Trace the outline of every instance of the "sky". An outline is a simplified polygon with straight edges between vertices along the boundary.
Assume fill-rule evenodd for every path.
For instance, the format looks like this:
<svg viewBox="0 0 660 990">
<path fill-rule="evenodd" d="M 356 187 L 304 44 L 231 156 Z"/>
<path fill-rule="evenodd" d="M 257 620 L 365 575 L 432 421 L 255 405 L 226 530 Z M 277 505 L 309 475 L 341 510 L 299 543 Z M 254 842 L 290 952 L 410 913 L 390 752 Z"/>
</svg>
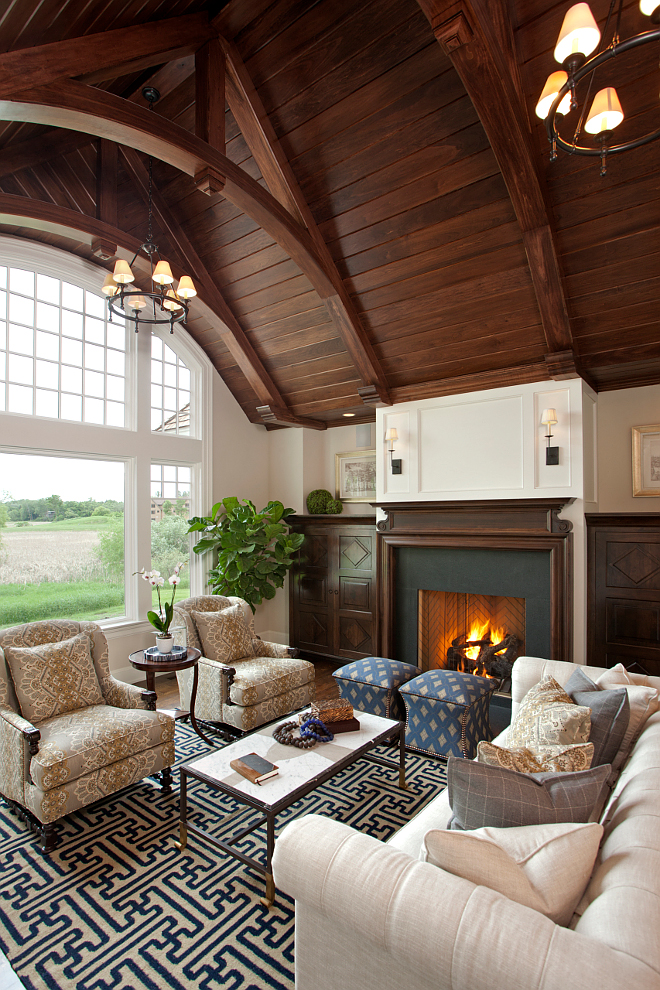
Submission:
<svg viewBox="0 0 660 990">
<path fill-rule="evenodd" d="M 13 499 L 36 499 L 58 494 L 64 501 L 85 501 L 90 498 L 100 502 L 109 499 L 124 502 L 124 463 L 78 458 L 24 454 L 9 454 L 0 452 L 0 500 Z"/>
</svg>

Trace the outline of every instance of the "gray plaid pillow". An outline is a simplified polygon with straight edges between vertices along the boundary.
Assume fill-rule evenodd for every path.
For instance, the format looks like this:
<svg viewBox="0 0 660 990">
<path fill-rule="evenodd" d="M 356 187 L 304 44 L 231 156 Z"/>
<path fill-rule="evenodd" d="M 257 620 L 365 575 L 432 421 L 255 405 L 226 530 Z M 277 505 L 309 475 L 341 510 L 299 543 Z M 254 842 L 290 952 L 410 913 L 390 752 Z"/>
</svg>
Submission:
<svg viewBox="0 0 660 990">
<path fill-rule="evenodd" d="M 567 822 L 588 822 L 600 807 L 602 794 L 611 769 L 609 764 L 571 773 L 542 773 L 530 775 L 450 756 L 447 766 L 448 794 L 453 816 L 450 823 L 450 828 L 468 830 L 484 827 L 509 827 Z"/>
<path fill-rule="evenodd" d="M 578 665 L 565 687 L 566 691 L 577 705 L 591 708 L 591 727 L 589 739 L 594 745 L 593 766 L 612 763 L 621 745 L 630 718 L 630 707 L 628 694 L 625 688 L 606 690 L 602 689 L 589 678 Z"/>
</svg>

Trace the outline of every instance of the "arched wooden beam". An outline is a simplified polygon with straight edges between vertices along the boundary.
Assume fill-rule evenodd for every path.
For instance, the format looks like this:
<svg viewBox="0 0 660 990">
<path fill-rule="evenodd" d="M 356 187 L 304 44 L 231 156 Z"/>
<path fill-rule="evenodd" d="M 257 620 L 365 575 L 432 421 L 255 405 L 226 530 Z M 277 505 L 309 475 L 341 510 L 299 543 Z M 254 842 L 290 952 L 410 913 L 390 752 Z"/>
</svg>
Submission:
<svg viewBox="0 0 660 990">
<path fill-rule="evenodd" d="M 354 348 L 351 332 L 344 318 L 345 302 L 338 291 L 335 274 L 320 256 L 310 235 L 268 191 L 224 155 L 181 127 L 160 116 L 109 93 L 72 80 L 63 80 L 53 85 L 16 94 L 12 100 L 0 101 L 0 119 L 26 121 L 71 129 L 109 139 L 158 158 L 194 178 L 209 170 L 225 177 L 224 196 L 256 222 L 282 247 L 308 278 L 321 299 L 339 322 L 341 335 L 366 386 L 375 386 L 376 391 L 384 394 L 384 382 L 382 376 L 365 351 Z"/>
<path fill-rule="evenodd" d="M 573 353 L 573 341 L 553 229 L 532 152 L 526 112 L 517 82 L 512 76 L 512 59 L 513 43 L 505 0 L 418 0 L 439 42 L 455 67 L 480 118 L 507 187 L 520 226 L 548 349 L 548 368 L 553 378 L 575 377 L 577 373 Z M 556 351 L 562 354 L 561 368 L 553 356 Z"/>
<path fill-rule="evenodd" d="M 92 246 L 95 242 L 116 243 L 129 260 L 140 250 L 141 242 L 122 230 L 100 220 L 57 205 L 20 196 L 0 193 L 0 224 L 15 223 L 23 227 L 33 226 L 39 230 L 78 240 L 87 240 Z M 237 338 L 236 327 L 228 328 L 217 312 L 217 298 L 205 282 L 199 282 L 198 287 L 199 294 L 194 304 L 212 324 L 220 323 L 219 331 L 225 344 L 252 386 L 259 401 L 270 404 L 287 414 L 286 425 L 324 430 L 327 426 L 324 422 L 298 418 L 289 413 L 283 399 L 241 329 Z M 149 265 L 142 255 L 140 267 L 146 272 Z M 176 272 L 177 264 L 171 265 Z M 203 342 L 199 341 L 200 345 L 204 350 Z M 178 271 L 179 276 L 184 272 Z"/>
</svg>

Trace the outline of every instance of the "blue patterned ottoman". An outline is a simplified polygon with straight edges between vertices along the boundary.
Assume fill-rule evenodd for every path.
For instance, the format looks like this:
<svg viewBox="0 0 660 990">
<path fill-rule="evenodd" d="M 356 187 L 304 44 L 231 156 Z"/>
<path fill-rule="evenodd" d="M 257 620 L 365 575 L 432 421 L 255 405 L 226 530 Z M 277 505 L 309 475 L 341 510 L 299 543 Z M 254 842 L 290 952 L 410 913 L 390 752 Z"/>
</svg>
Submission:
<svg viewBox="0 0 660 990">
<path fill-rule="evenodd" d="M 341 697 L 349 701 L 356 709 L 402 722 L 405 718 L 405 710 L 398 692 L 398 687 L 420 673 L 420 667 L 386 658 L 369 657 L 348 664 L 334 672 Z"/>
<path fill-rule="evenodd" d="M 489 718 L 489 709 L 491 694 L 495 690 L 496 680 L 445 669 L 433 669 L 423 673 L 401 686 L 400 694 L 406 708 L 406 748 L 437 756 L 447 757 L 451 756 L 471 758 L 475 756 L 478 741 L 492 739 Z"/>
</svg>

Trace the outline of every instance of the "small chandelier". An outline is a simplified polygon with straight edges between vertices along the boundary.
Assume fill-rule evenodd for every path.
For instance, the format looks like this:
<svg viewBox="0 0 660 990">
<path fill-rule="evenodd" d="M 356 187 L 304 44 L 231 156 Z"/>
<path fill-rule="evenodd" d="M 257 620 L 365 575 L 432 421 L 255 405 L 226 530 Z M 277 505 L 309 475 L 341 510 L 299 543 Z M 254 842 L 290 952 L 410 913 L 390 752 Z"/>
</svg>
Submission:
<svg viewBox="0 0 660 990">
<path fill-rule="evenodd" d="M 141 325 L 161 326 L 168 325 L 172 334 L 175 323 L 184 325 L 189 312 L 189 300 L 198 294 L 190 276 L 184 275 L 180 278 L 177 288 L 173 288 L 174 279 L 169 263 L 161 258 L 152 232 L 152 202 L 153 194 L 152 160 L 150 156 L 148 168 L 148 226 L 146 239 L 134 256 L 130 264 L 123 260 L 117 260 L 113 272 L 108 274 L 102 286 L 102 293 L 106 295 L 110 322 L 113 316 L 134 321 L 136 334 Z M 142 250 L 149 258 L 154 289 L 144 292 L 131 284 L 136 280 L 131 267 Z M 160 97 L 159 91 L 152 87 L 145 87 L 142 92 L 151 110 Z"/>
<path fill-rule="evenodd" d="M 562 69 L 551 74 L 548 78 L 536 108 L 536 114 L 546 122 L 546 128 L 551 147 L 550 161 L 556 161 L 558 147 L 571 154 L 600 157 L 601 163 L 600 175 L 606 175 L 606 156 L 631 150 L 660 138 L 660 129 L 621 144 L 610 145 L 613 130 L 625 117 L 614 86 L 607 86 L 596 93 L 585 121 L 585 114 L 596 70 L 607 61 L 638 47 L 660 39 L 660 26 L 621 42 L 619 35 L 623 0 L 618 0 L 618 9 L 611 42 L 588 59 L 601 40 L 601 33 L 587 3 L 578 3 L 569 9 L 565 16 L 554 53 L 555 60 L 562 65 Z M 557 114 L 564 115 L 577 108 L 576 87 L 579 81 L 591 74 L 582 112 L 575 128 L 572 140 L 563 139 L 557 130 Z M 640 0 L 639 6 L 642 13 L 650 17 L 653 24 L 660 25 L 660 0 Z M 597 146 L 580 144 L 582 130 L 593 135 Z M 607 19 L 602 36 L 604 40 L 607 35 L 616 0 L 611 0 Z"/>
</svg>

